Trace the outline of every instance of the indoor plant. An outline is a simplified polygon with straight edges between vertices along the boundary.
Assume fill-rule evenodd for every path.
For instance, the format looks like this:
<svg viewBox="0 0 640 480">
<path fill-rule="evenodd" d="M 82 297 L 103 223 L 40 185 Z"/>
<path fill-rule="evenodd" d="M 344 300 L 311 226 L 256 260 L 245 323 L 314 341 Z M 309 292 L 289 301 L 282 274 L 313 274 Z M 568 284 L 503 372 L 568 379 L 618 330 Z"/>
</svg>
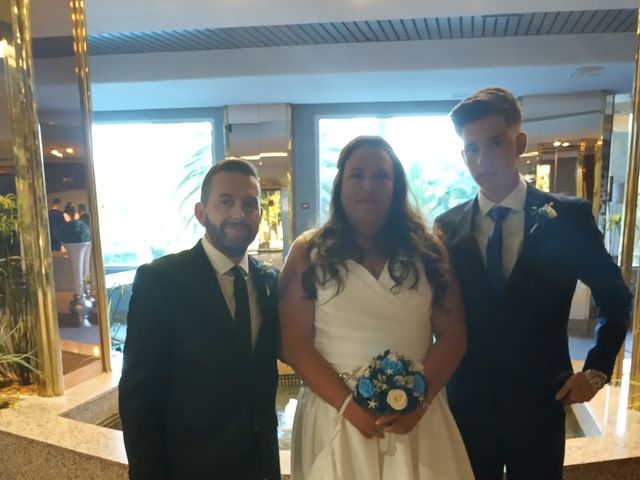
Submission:
<svg viewBox="0 0 640 480">
<path fill-rule="evenodd" d="M 25 263 L 28 260 L 20 255 L 20 224 L 15 194 L 0 195 L 0 387 L 11 384 L 26 385 L 35 383 L 38 374 L 36 356 L 36 322 L 32 310 L 32 299 L 28 293 Z"/>
</svg>

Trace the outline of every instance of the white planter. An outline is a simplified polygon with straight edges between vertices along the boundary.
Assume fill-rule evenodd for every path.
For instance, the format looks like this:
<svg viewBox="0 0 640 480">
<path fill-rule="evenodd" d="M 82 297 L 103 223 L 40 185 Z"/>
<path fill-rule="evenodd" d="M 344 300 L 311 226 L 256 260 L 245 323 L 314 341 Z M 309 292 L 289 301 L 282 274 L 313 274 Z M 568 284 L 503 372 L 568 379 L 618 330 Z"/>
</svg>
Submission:
<svg viewBox="0 0 640 480">
<path fill-rule="evenodd" d="M 73 290 L 74 294 L 82 295 L 83 291 L 82 292 L 84 278 L 88 275 L 90 263 L 90 253 L 91 242 L 81 242 L 77 243 L 63 243 L 68 253 L 71 265 L 73 284 Z"/>
</svg>

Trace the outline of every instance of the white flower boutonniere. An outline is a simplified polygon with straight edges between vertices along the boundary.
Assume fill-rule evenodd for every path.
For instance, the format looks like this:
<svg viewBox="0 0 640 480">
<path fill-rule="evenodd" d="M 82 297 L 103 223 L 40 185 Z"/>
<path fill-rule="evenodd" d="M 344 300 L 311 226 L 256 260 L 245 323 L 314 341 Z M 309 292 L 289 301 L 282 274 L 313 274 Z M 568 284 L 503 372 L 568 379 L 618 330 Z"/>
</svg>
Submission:
<svg viewBox="0 0 640 480">
<path fill-rule="evenodd" d="M 532 207 L 532 214 L 535 218 L 536 222 L 530 230 L 529 233 L 533 233 L 540 223 L 544 221 L 556 218 L 558 215 L 556 211 L 553 207 L 553 202 L 551 202 L 546 204 L 541 207 Z"/>
<path fill-rule="evenodd" d="M 256 261 L 257 271 L 259 280 L 264 286 L 264 291 L 267 297 L 271 296 L 272 289 L 276 287 L 278 272 L 273 266 L 260 261 Z"/>
</svg>

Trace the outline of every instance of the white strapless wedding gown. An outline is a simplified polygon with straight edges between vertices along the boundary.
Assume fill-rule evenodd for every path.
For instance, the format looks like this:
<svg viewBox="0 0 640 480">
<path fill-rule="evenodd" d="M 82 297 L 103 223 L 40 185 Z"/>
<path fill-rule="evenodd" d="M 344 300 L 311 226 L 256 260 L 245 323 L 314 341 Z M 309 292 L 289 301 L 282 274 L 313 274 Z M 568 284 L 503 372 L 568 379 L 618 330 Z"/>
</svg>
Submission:
<svg viewBox="0 0 640 480">
<path fill-rule="evenodd" d="M 474 479 L 462 439 L 447 404 L 444 390 L 434 399 L 426 413 L 412 431 L 405 435 L 386 433 L 384 439 L 365 439 L 351 423 L 339 416 L 336 410 L 304 386 L 300 393 L 292 434 L 292 480 L 459 480 Z M 418 363 L 422 363 L 432 342 L 431 317 L 432 292 L 420 263 L 421 276 L 417 289 L 393 288 L 394 283 L 385 267 L 379 279 L 356 262 L 349 260 L 344 290 L 334 297 L 335 288 L 319 289 L 315 312 L 315 347 L 338 373 L 351 372 L 366 364 L 376 355 L 387 349 L 395 350 Z"/>
</svg>

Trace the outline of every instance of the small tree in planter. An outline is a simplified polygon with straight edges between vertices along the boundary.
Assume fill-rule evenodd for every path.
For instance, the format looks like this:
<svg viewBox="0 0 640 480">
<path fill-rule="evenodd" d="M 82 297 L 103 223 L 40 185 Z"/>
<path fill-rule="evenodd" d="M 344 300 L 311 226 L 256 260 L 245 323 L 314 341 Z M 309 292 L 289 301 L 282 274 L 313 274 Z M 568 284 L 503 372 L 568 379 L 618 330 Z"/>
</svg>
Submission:
<svg viewBox="0 0 640 480">
<path fill-rule="evenodd" d="M 5 196 L 0 195 L 0 387 L 13 383 L 24 385 L 35 383 L 38 373 L 36 355 L 36 320 L 32 310 L 32 300 L 27 293 L 25 267 L 25 258 L 20 255 L 20 245 L 19 241 L 20 225 L 15 195 L 9 194 Z"/>
</svg>

